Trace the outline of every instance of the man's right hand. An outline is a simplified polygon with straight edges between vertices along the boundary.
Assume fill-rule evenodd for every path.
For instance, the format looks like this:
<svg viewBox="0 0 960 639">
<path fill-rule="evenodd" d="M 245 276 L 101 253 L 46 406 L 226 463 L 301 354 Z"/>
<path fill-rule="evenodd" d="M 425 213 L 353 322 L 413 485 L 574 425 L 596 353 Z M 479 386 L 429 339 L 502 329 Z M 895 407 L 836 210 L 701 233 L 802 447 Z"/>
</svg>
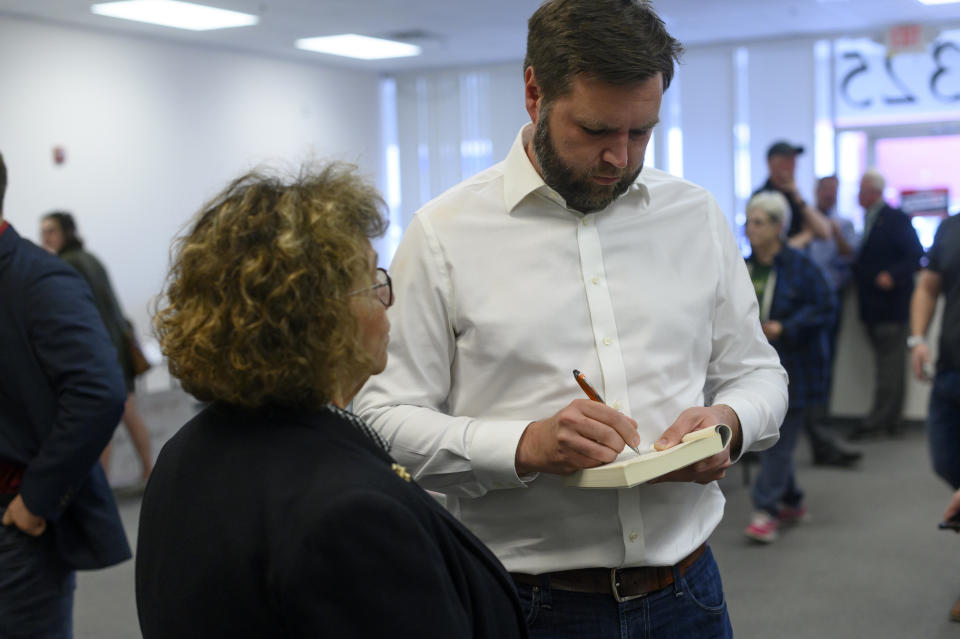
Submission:
<svg viewBox="0 0 960 639">
<path fill-rule="evenodd" d="M 919 343 L 912 347 L 910 354 L 911 369 L 918 380 L 925 381 L 929 381 L 929 377 L 926 372 L 926 367 L 930 360 L 929 347 L 924 343 Z"/>
<path fill-rule="evenodd" d="M 33 514 L 26 506 L 21 496 L 18 494 L 10 503 L 3 514 L 2 521 L 2 525 L 7 526 L 14 525 L 25 534 L 36 537 L 42 535 L 46 528 L 46 521 L 43 517 Z"/>
<path fill-rule="evenodd" d="M 581 469 L 595 467 L 614 461 L 627 443 L 638 447 L 640 440 L 637 430 L 637 422 L 605 404 L 586 399 L 577 399 L 549 418 L 529 423 L 518 444 L 515 460 L 517 474 L 522 475 L 538 472 L 558 474 L 569 474 Z"/>
</svg>

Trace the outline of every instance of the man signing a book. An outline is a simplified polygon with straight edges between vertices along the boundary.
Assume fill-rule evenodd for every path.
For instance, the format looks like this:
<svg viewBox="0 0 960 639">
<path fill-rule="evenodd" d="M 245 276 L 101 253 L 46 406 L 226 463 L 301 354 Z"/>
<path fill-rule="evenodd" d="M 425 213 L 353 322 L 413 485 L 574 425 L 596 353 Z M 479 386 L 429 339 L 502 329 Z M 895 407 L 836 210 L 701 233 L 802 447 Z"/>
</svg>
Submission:
<svg viewBox="0 0 960 639">
<path fill-rule="evenodd" d="M 760 329 L 756 297 L 731 230 L 713 197 L 704 189 L 641 164 L 681 47 L 644 0 L 547 0 L 530 19 L 524 74 L 526 107 L 530 117 L 504 160 L 423 206 L 410 224 L 391 266 L 398 301 L 389 314 L 393 329 L 386 372 L 368 382 L 354 406 L 391 443 L 394 454 L 425 488 L 446 494 L 448 508 L 491 548 L 514 577 L 533 637 L 589 636 L 732 637 L 717 566 L 706 542 L 722 517 L 724 498 L 715 480 L 744 451 L 771 447 L 786 409 L 786 375 Z M 730 448 L 656 482 L 625 489 L 588 489 L 565 486 L 563 475 L 635 455 L 626 444 L 644 451 L 677 443 L 686 432 L 727 423 L 734 434 Z M 607 403 L 586 399 L 569 372 L 580 368 Z"/>
</svg>

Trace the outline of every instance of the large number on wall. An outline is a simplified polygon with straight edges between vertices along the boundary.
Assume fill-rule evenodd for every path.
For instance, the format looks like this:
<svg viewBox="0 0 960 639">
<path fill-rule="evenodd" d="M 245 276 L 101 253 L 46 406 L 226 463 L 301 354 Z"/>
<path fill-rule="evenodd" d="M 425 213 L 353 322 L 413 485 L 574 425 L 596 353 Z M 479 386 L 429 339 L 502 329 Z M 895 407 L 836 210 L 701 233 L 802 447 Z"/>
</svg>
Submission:
<svg viewBox="0 0 960 639">
<path fill-rule="evenodd" d="M 835 112 L 838 126 L 850 126 L 906 122 L 911 121 L 952 120 L 960 118 L 960 44 L 951 40 L 943 40 L 933 43 L 926 52 L 903 53 L 890 57 L 882 45 L 864 40 L 837 40 L 835 44 Z"/>
</svg>

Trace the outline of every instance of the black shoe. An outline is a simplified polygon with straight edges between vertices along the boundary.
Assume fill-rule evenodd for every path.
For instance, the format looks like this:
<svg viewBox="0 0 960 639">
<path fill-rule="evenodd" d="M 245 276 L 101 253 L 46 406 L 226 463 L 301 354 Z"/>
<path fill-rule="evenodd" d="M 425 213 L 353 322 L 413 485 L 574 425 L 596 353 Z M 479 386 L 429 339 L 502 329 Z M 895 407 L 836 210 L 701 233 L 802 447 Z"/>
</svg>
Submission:
<svg viewBox="0 0 960 639">
<path fill-rule="evenodd" d="M 862 452 L 851 449 L 832 448 L 828 450 L 822 450 L 814 453 L 813 458 L 813 464 L 820 466 L 829 466 L 849 468 L 855 465 L 862 457 Z"/>
<path fill-rule="evenodd" d="M 880 428 L 874 427 L 864 428 L 866 427 L 858 427 L 851 431 L 846 437 L 851 441 L 863 441 L 873 439 L 877 439 L 882 436 L 883 432 Z"/>
</svg>

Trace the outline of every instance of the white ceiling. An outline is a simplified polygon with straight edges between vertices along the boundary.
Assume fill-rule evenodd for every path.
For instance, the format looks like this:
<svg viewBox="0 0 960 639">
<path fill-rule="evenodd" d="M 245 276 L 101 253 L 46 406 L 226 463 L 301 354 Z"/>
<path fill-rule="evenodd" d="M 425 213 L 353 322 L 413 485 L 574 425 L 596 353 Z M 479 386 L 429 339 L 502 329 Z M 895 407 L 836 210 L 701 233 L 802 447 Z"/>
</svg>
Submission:
<svg viewBox="0 0 960 639">
<path fill-rule="evenodd" d="M 190 32 L 94 15 L 88 10 L 92 0 L 0 0 L 0 14 L 32 18 L 135 36 L 156 38 L 387 72 L 430 67 L 454 66 L 519 60 L 524 56 L 526 20 L 539 4 L 539 0 L 321 0 L 196 0 L 204 4 L 260 15 L 258 26 L 203 32 Z M 917 22 L 937 27 L 960 25 L 960 4 L 927 7 L 914 0 L 653 0 L 672 34 L 688 46 L 717 42 L 765 39 L 811 34 L 881 33 L 891 24 Z M 364 62 L 296 50 L 292 43 L 298 38 L 343 33 L 393 37 L 421 45 L 424 54 L 416 58 Z"/>
</svg>

